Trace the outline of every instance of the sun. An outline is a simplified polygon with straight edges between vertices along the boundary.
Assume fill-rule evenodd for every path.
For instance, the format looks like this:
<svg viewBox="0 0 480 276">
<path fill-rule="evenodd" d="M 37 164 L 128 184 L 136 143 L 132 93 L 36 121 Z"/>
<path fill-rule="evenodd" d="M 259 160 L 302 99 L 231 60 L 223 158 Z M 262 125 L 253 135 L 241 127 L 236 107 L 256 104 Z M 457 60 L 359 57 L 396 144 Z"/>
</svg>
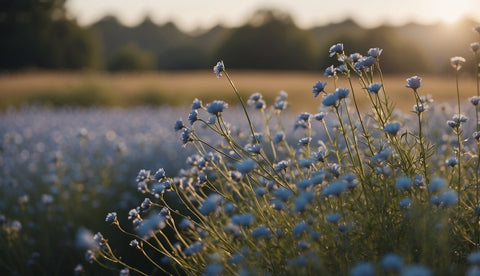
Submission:
<svg viewBox="0 0 480 276">
<path fill-rule="evenodd" d="M 438 19 L 448 24 L 452 24 L 462 17 L 468 13 L 468 0 L 438 0 L 432 9 L 437 18 Z"/>
</svg>

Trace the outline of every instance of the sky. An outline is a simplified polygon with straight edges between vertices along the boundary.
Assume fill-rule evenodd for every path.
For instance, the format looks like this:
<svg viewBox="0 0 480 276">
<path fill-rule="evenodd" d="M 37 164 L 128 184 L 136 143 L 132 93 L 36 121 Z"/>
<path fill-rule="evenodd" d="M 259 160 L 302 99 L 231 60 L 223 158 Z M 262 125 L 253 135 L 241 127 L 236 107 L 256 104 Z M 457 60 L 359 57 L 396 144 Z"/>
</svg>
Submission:
<svg viewBox="0 0 480 276">
<path fill-rule="evenodd" d="M 227 26 L 241 26 L 253 12 L 260 8 L 276 8 L 288 12 L 300 27 L 307 28 L 341 21 L 347 18 L 351 18 L 365 27 L 374 27 L 384 23 L 399 25 L 411 22 L 426 24 L 442 22 L 453 22 L 460 17 L 465 16 L 480 20 L 480 0 L 333 0 L 328 1 L 322 0 L 212 0 L 206 1 L 194 0 L 67 0 L 67 11 L 83 25 L 88 25 L 100 19 L 106 15 L 115 15 L 125 25 L 133 26 L 141 22 L 146 15 L 150 16 L 154 22 L 161 24 L 172 20 L 183 31 L 192 31 L 200 29 L 207 29 L 219 24 Z"/>
</svg>

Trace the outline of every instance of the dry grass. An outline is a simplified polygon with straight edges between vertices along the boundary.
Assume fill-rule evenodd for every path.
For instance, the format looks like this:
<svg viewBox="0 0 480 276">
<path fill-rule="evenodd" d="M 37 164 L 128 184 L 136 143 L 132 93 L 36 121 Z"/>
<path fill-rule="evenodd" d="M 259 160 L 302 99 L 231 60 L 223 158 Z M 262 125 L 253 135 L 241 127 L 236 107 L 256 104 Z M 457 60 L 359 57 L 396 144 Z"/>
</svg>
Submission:
<svg viewBox="0 0 480 276">
<path fill-rule="evenodd" d="M 46 101 L 58 98 L 69 99 L 67 105 L 77 100 L 85 103 L 126 106 L 150 103 L 157 105 L 167 104 L 174 105 L 188 105 L 196 96 L 205 102 L 215 99 L 222 99 L 231 103 L 235 102 L 234 96 L 226 79 L 217 79 L 210 70 L 186 72 L 162 72 L 135 74 L 113 74 L 85 72 L 81 73 L 65 72 L 42 72 L 7 75 L 0 76 L 0 107 L 4 108 L 10 105 L 18 105 L 23 102 Z M 246 97 L 255 92 L 261 92 L 270 104 L 281 89 L 288 92 L 290 106 L 295 110 L 316 112 L 321 100 L 313 98 L 311 91 L 313 85 L 319 80 L 328 82 L 327 91 L 331 92 L 333 88 L 333 80 L 324 77 L 322 72 L 293 72 L 237 71 L 231 70 L 230 74 L 242 94 Z M 429 75 L 423 77 L 423 86 L 420 91 L 420 95 L 431 94 L 438 103 L 456 98 L 455 80 L 453 73 L 450 77 Z M 406 78 L 412 75 L 405 75 L 385 76 L 385 87 L 390 98 L 395 102 L 397 107 L 403 110 L 410 110 L 415 100 L 409 90 L 404 87 Z M 461 97 L 465 99 L 476 94 L 475 83 L 473 78 L 462 77 L 460 83 Z M 357 97 L 362 105 L 366 98 L 358 83 L 354 82 Z M 338 85 L 344 87 L 349 87 L 347 81 L 341 80 Z"/>
</svg>

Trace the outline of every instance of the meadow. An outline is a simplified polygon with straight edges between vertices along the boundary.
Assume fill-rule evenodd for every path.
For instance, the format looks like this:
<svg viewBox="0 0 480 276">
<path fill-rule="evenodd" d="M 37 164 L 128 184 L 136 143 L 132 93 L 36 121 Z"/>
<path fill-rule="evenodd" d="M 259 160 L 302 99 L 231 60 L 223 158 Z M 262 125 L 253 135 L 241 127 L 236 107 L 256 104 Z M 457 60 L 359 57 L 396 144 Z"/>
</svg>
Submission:
<svg viewBox="0 0 480 276">
<path fill-rule="evenodd" d="M 479 119 L 480 91 L 478 74 L 470 78 L 462 73 L 463 57 L 452 57 L 452 76 L 382 76 L 381 64 L 382 49 L 372 48 L 363 56 L 344 52 L 342 43 L 332 45 L 328 53 L 336 66 L 319 73 L 279 72 L 247 72 L 231 70 L 219 61 L 213 71 L 105 75 L 94 73 L 32 73 L 2 77 L 0 84 L 3 109 L 0 118 L 0 192 L 0 275 L 274 275 L 480 275 L 480 128 Z M 473 57 L 478 65 L 480 45 L 471 44 Z"/>
<path fill-rule="evenodd" d="M 4 110 L 9 106 L 19 106 L 24 103 L 49 103 L 55 106 L 77 105 L 82 106 L 118 106 L 123 107 L 149 105 L 158 106 L 166 105 L 173 106 L 188 105 L 190 100 L 196 97 L 209 101 L 220 98 L 231 103 L 238 101 L 230 91 L 227 83 L 212 81 L 210 69 L 201 71 L 146 73 L 123 73 L 111 74 L 95 72 L 36 72 L 7 75 L 0 76 L 0 108 Z M 239 92 L 243 97 L 247 97 L 253 93 L 258 92 L 262 93 L 265 99 L 272 101 L 279 91 L 285 91 L 291 95 L 289 100 L 291 109 L 295 111 L 316 111 L 320 105 L 318 101 L 313 101 L 304 94 L 311 90 L 314 83 L 323 77 L 323 72 L 281 71 L 232 71 L 239 86 Z M 431 75 L 421 76 L 424 80 L 424 90 L 438 101 L 443 102 L 455 99 L 455 77 L 453 73 L 447 76 L 437 75 Z M 389 95 L 395 103 L 396 107 L 404 111 L 410 111 L 412 106 L 410 97 L 403 97 L 408 93 L 403 84 L 409 74 L 385 75 L 385 83 Z M 475 90 L 475 83 L 472 76 L 467 74 L 461 74 L 461 98 L 468 98 Z M 362 107 L 368 107 L 368 98 L 361 92 L 358 101 Z M 339 85 L 346 86 L 345 80 L 340 78 Z M 360 84 L 355 82 L 355 87 L 361 89 Z"/>
</svg>

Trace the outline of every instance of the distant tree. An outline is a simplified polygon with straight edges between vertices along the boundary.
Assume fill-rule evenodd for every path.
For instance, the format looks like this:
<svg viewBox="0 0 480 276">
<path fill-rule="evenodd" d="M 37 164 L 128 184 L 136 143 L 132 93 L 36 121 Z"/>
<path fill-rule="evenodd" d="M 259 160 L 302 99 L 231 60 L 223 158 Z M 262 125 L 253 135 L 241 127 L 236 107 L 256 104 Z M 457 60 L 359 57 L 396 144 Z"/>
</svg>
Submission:
<svg viewBox="0 0 480 276">
<path fill-rule="evenodd" d="M 139 71 L 152 70 L 156 69 L 156 58 L 154 54 L 149 51 L 141 49 L 137 44 L 133 43 L 129 43 L 121 47 L 115 51 L 109 59 L 107 67 L 111 71 Z"/>
<path fill-rule="evenodd" d="M 98 60 L 98 46 L 95 35 L 78 26 L 75 20 L 68 18 L 65 8 L 65 0 L 46 0 L 42 1 L 34 0 L 2 0 L 0 4 L 0 69 L 19 69 L 31 67 L 50 68 L 68 68 L 75 69 L 95 66 Z"/>
<path fill-rule="evenodd" d="M 224 59 L 228 65 L 237 68 L 268 69 L 284 69 L 293 70 L 312 69 L 314 64 L 314 53 L 312 41 L 308 32 L 298 28 L 288 14 L 277 10 L 258 10 L 251 18 L 249 24 L 235 29 L 224 41 L 216 52 L 216 58 Z"/>
</svg>

